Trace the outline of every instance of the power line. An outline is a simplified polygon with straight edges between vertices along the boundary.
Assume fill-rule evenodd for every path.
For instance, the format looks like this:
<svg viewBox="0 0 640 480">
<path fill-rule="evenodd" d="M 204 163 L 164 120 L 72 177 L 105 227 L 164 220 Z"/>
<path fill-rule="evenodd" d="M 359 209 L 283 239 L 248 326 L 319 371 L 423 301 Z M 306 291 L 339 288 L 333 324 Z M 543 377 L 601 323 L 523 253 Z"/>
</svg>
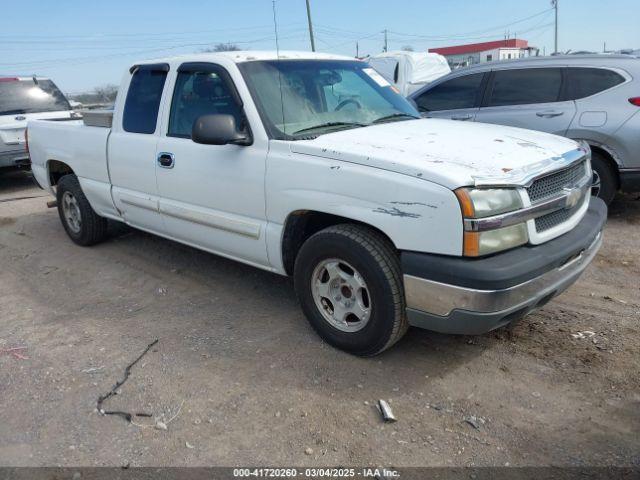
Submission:
<svg viewBox="0 0 640 480">
<path fill-rule="evenodd" d="M 447 38 L 432 38 L 428 39 L 412 39 L 411 42 L 416 43 L 430 43 L 449 42 L 453 39 Z M 521 35 L 528 33 L 553 24 L 554 22 L 543 24 L 541 22 L 531 27 L 517 32 Z M 486 35 L 474 37 L 469 37 L 457 38 L 458 41 L 463 40 L 479 40 L 494 39 L 498 34 L 493 34 L 489 35 Z M 397 41 L 407 41 L 407 39 L 400 39 Z M 546 17 L 541 21 L 546 21 L 547 19 Z M 391 32 L 391 33 L 395 35 L 395 32 Z"/>
<path fill-rule="evenodd" d="M 402 36 L 421 38 L 432 40 L 437 39 L 441 39 L 445 40 L 459 38 L 469 38 L 476 34 L 505 29 L 506 28 L 523 22 L 547 13 L 551 12 L 552 8 L 550 8 L 524 18 L 505 24 L 480 30 L 464 33 L 441 35 L 430 35 L 414 34 L 395 32 L 392 31 L 391 33 Z"/>
<path fill-rule="evenodd" d="M 327 48 L 328 50 L 332 50 L 341 46 L 348 44 L 352 44 L 354 40 L 350 39 L 351 40 L 344 41 L 336 44 L 330 45 Z M 378 37 L 378 39 L 381 32 L 375 32 L 375 33 L 368 35 L 355 39 L 356 42 L 360 42 L 360 41 L 369 39 L 374 37 Z"/>
<path fill-rule="evenodd" d="M 267 30 L 273 29 L 273 25 L 257 25 L 255 26 L 231 27 L 214 29 L 173 32 L 154 32 L 108 33 L 74 34 L 76 35 L 50 35 L 8 34 L 0 34 L 0 38 L 5 38 L 18 36 L 21 40 L 26 39 L 42 39 L 46 41 L 57 39 L 64 39 L 77 41 L 86 40 L 108 40 L 112 38 L 123 37 L 164 37 L 168 35 L 179 35 L 208 34 L 229 31 Z M 301 24 L 305 22 L 291 22 L 290 25 Z"/>
<path fill-rule="evenodd" d="M 0 66 L 4 68 L 10 67 L 29 68 L 54 64 L 57 66 L 61 64 L 73 65 L 85 63 L 90 63 L 107 59 L 133 55 L 143 55 L 148 53 L 152 53 L 192 47 L 210 47 L 220 42 L 215 42 L 211 41 L 202 43 L 191 43 L 171 46 L 167 46 L 151 49 L 141 50 L 134 52 L 120 52 L 106 55 L 98 56 L 72 57 L 22 62 L 16 62 L 0 63 Z M 237 44 L 252 44 L 272 40 L 273 36 L 271 35 L 266 37 L 244 41 L 233 41 L 229 43 Z M 282 39 L 288 39 L 298 37 L 299 33 L 298 34 L 280 37 Z"/>
</svg>

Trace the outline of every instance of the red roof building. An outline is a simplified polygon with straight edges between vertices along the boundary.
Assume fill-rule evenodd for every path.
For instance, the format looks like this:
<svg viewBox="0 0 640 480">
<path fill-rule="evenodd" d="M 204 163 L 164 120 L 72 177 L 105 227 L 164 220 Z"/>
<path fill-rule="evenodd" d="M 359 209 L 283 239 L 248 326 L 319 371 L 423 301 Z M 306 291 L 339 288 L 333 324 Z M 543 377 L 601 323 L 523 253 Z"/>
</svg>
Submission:
<svg viewBox="0 0 640 480">
<path fill-rule="evenodd" d="M 505 60 L 525 57 L 537 54 L 538 50 L 534 47 L 530 47 L 527 40 L 519 39 L 514 38 L 494 41 L 444 47 L 433 48 L 429 49 L 429 53 L 437 53 L 445 56 L 452 66 L 460 66 L 499 60 Z"/>
</svg>

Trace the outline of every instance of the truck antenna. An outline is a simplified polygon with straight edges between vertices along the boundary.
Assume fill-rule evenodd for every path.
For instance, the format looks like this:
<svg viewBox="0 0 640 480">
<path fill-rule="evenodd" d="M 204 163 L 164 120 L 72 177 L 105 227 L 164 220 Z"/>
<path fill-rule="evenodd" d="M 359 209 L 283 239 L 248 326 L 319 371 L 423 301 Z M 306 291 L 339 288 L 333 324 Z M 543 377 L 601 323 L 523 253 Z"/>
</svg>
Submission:
<svg viewBox="0 0 640 480">
<path fill-rule="evenodd" d="M 278 58 L 279 58 L 279 48 L 278 29 L 276 13 L 276 0 L 272 0 L 273 17 L 275 36 L 276 50 Z"/>
<path fill-rule="evenodd" d="M 279 46 L 278 33 L 277 18 L 276 13 L 276 0 L 272 0 L 273 17 L 274 25 L 275 36 L 276 48 L 277 59 L 280 60 Z M 282 124 L 283 132 L 286 136 L 286 126 L 284 109 L 283 94 L 282 83 L 281 72 L 278 67 L 278 75 L 280 95 L 281 102 Z"/>
</svg>

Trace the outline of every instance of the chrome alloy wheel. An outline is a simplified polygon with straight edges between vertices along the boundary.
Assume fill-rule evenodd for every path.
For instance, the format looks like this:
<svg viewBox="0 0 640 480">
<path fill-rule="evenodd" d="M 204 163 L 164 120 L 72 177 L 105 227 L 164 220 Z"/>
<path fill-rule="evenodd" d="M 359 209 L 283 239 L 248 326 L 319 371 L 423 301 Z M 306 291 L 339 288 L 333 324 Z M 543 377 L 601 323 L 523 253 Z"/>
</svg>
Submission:
<svg viewBox="0 0 640 480">
<path fill-rule="evenodd" d="M 593 169 L 593 177 L 591 191 L 592 195 L 597 197 L 599 194 L 601 187 L 601 180 L 599 175 L 597 171 Z"/>
<path fill-rule="evenodd" d="M 312 274 L 311 291 L 316 306 L 326 321 L 339 330 L 345 332 L 356 332 L 364 328 L 370 319 L 372 306 L 369 291 L 362 275 L 348 263 L 342 260 L 333 258 L 324 260 L 317 265 Z"/>
<path fill-rule="evenodd" d="M 73 233 L 78 234 L 81 230 L 81 215 L 78 203 L 75 197 L 68 191 L 64 191 L 62 198 L 62 208 L 63 214 L 69 228 Z"/>
</svg>

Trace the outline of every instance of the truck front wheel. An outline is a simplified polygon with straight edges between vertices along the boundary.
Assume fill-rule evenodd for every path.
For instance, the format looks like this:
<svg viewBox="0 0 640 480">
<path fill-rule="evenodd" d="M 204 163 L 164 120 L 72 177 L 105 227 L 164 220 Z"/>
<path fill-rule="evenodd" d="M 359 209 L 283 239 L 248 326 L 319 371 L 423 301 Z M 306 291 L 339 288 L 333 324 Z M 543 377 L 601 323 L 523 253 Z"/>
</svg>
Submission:
<svg viewBox="0 0 640 480">
<path fill-rule="evenodd" d="M 360 356 L 373 356 L 390 347 L 401 338 L 408 329 L 401 273 L 397 256 L 390 242 L 378 232 L 364 226 L 349 224 L 342 224 L 329 227 L 311 236 L 302 246 L 295 261 L 294 274 L 295 289 L 303 310 L 311 325 L 325 341 L 338 348 Z"/>
<path fill-rule="evenodd" d="M 89 203 L 82 190 L 76 175 L 65 175 L 58 181 L 56 193 L 57 195 L 57 204 L 59 216 L 65 230 L 72 241 L 79 245 L 88 246 L 95 244 L 103 240 L 107 234 L 107 220 L 97 215 Z"/>
</svg>

